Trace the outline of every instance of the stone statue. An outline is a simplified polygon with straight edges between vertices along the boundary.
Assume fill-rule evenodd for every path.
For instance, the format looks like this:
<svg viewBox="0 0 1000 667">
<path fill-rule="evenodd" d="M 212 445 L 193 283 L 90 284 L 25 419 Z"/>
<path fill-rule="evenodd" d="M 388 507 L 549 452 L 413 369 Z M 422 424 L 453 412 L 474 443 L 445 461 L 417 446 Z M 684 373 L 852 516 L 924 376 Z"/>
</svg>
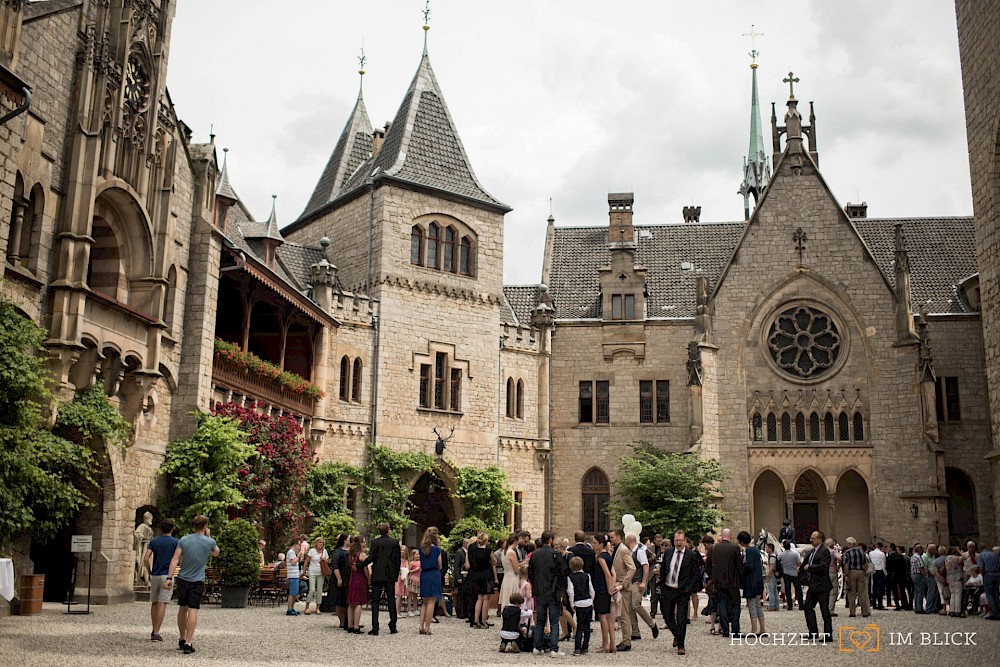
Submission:
<svg viewBox="0 0 1000 667">
<path fill-rule="evenodd" d="M 133 531 L 134 569 L 134 584 L 148 586 L 150 583 L 150 574 L 145 562 L 145 552 L 154 532 L 152 527 L 153 515 L 148 511 L 143 514 L 143 522 Z"/>
</svg>

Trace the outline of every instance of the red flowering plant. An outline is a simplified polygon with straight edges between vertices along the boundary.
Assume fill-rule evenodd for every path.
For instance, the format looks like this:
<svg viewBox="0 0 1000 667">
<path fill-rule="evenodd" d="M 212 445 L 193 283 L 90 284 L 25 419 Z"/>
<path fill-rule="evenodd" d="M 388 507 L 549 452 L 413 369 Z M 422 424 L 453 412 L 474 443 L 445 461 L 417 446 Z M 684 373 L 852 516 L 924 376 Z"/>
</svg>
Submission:
<svg viewBox="0 0 1000 667">
<path fill-rule="evenodd" d="M 314 466 L 313 455 L 308 442 L 304 436 L 302 427 L 290 416 L 274 417 L 257 411 L 258 403 L 243 407 L 231 403 L 216 406 L 212 414 L 234 418 L 239 422 L 239 429 L 247 434 L 247 442 L 254 446 L 256 452 L 239 471 L 239 489 L 247 501 L 233 510 L 233 514 L 246 519 L 264 529 L 268 543 L 275 549 L 283 549 L 286 540 L 309 514 L 302 504 L 307 490 L 307 473 Z"/>
<path fill-rule="evenodd" d="M 320 388 L 296 374 L 284 371 L 276 365 L 262 359 L 252 353 L 244 351 L 237 345 L 217 338 L 214 344 L 214 350 L 215 356 L 241 368 L 258 377 L 274 382 L 296 394 L 317 400 L 325 394 Z"/>
</svg>

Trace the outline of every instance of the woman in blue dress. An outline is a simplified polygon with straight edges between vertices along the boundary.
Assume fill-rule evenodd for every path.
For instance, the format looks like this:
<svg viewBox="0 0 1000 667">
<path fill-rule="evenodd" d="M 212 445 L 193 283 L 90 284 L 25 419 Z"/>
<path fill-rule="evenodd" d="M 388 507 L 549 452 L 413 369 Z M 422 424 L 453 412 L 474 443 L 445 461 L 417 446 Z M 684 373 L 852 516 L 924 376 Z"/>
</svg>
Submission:
<svg viewBox="0 0 1000 667">
<path fill-rule="evenodd" d="M 440 539 L 437 533 L 428 530 L 424 534 L 421 544 L 420 553 L 420 564 L 421 568 L 420 581 L 420 595 L 422 600 L 420 616 L 420 634 L 432 635 L 430 627 L 433 620 L 434 608 L 438 599 L 442 594 L 441 572 L 442 568 L 442 551 L 439 545 Z"/>
</svg>

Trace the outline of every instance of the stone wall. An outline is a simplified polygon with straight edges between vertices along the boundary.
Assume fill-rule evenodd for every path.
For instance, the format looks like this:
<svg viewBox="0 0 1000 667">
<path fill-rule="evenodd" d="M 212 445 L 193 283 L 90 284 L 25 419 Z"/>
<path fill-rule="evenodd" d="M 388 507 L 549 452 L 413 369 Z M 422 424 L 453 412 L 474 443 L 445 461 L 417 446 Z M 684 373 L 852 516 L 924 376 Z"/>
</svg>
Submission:
<svg viewBox="0 0 1000 667">
<path fill-rule="evenodd" d="M 967 131 L 980 278 L 986 367 L 994 448 L 991 454 L 994 535 L 1000 540 L 1000 0 L 956 0 L 956 8 L 966 112 Z"/>
</svg>

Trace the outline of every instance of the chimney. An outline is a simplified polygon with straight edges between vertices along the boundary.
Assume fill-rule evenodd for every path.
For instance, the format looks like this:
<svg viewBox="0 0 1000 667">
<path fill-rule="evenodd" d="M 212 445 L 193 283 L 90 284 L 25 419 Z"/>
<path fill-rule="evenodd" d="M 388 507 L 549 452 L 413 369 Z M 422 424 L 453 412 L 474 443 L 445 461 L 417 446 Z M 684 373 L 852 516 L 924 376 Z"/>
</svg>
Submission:
<svg viewBox="0 0 1000 667">
<path fill-rule="evenodd" d="M 389 124 L 387 122 L 386 129 L 378 128 L 373 131 L 372 135 L 373 139 L 372 150 L 372 157 L 378 154 L 383 144 Z"/>
<path fill-rule="evenodd" d="M 867 218 L 867 202 L 863 202 L 859 204 L 853 204 L 849 202 L 845 205 L 844 211 L 850 219 L 862 219 Z"/>
<path fill-rule="evenodd" d="M 682 210 L 684 221 L 686 223 L 696 223 L 700 222 L 701 206 L 684 206 Z"/>
<path fill-rule="evenodd" d="M 613 244 L 622 243 L 633 243 L 634 239 L 632 221 L 633 213 L 634 193 L 609 193 L 608 197 L 609 209 L 609 225 L 608 242 Z"/>
</svg>

